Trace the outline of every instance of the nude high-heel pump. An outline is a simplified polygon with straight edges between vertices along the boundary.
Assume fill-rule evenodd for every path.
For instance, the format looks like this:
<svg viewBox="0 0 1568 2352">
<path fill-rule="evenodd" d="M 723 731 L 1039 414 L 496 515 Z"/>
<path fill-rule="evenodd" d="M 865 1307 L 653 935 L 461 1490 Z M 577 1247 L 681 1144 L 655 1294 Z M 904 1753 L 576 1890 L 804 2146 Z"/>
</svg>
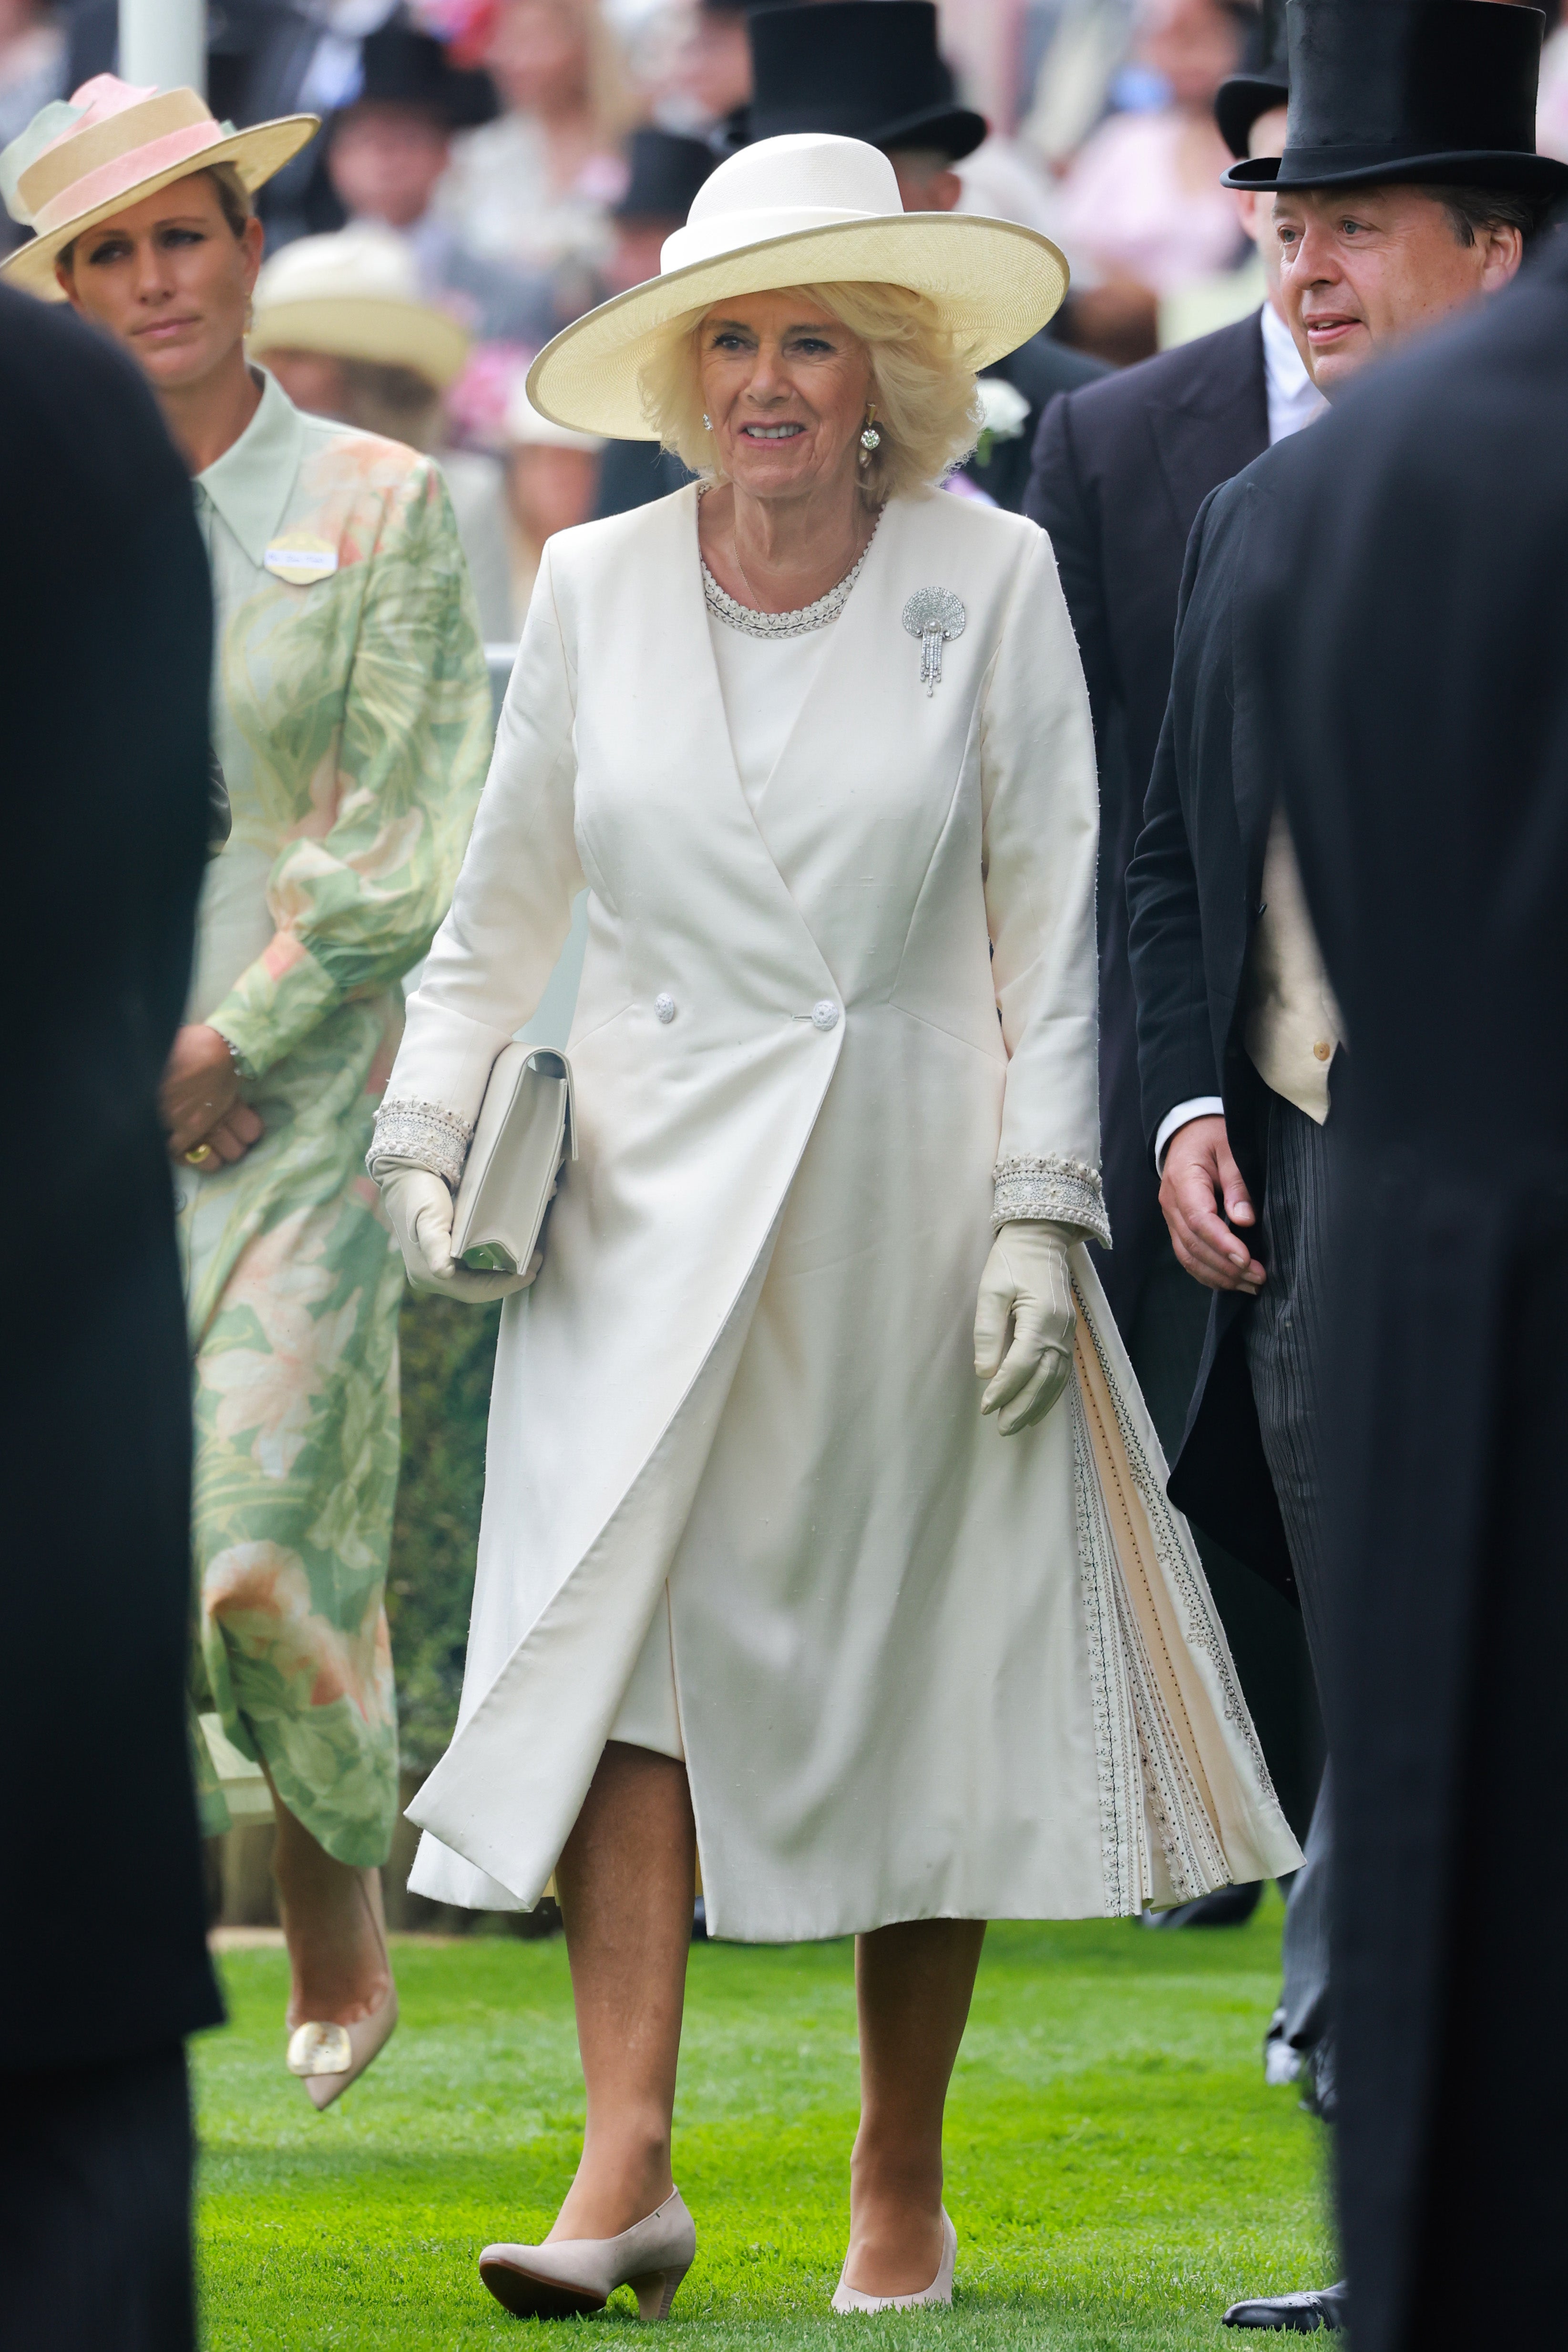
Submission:
<svg viewBox="0 0 1568 2352">
<path fill-rule="evenodd" d="M 636 2294 L 640 2318 L 646 2323 L 667 2319 L 675 2294 L 695 2255 L 695 2227 L 677 2189 L 655 2211 L 617 2236 L 604 2240 L 568 2240 L 536 2245 L 497 2243 L 486 2247 L 479 2257 L 480 2277 L 489 2291 L 513 2315 L 548 2319 L 579 2316 L 601 2309 L 615 2288 L 629 2284 Z"/>
<path fill-rule="evenodd" d="M 936 2278 L 926 2289 L 916 2293 L 890 2296 L 874 2296 L 846 2285 L 842 2274 L 831 2305 L 835 2313 L 876 2312 L 951 2305 L 956 2247 L 956 2228 L 943 2208 L 943 2250 Z"/>
<path fill-rule="evenodd" d="M 324 2111 L 368 2068 L 388 2041 L 398 2019 L 398 1999 L 377 1902 L 372 1902 L 361 1873 L 360 1885 L 378 1937 L 389 1979 L 386 1992 L 368 2016 L 347 2026 L 329 2021 L 305 2021 L 291 2030 L 285 2061 L 289 2072 L 302 2080 L 308 2095 L 318 2111 Z"/>
</svg>

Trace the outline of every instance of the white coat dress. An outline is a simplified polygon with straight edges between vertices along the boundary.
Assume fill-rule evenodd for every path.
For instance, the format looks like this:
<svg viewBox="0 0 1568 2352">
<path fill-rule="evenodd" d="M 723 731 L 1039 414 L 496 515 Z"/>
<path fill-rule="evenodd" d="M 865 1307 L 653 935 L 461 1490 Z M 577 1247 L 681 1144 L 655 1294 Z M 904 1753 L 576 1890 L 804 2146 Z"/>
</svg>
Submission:
<svg viewBox="0 0 1568 2352">
<path fill-rule="evenodd" d="M 1189 1536 L 1164 1497 L 1164 1464 L 1085 1251 L 1077 1248 L 1078 1376 L 1043 1424 L 1008 1439 L 980 1416 L 971 1328 L 995 1213 L 1049 1216 L 1103 1233 L 1097 1166 L 1094 765 L 1083 678 L 1047 540 L 1028 520 L 934 492 L 891 504 L 756 807 L 740 787 L 701 587 L 695 489 L 552 539 L 537 584 L 465 870 L 415 995 L 383 1110 L 383 1144 L 455 1173 L 496 1055 L 535 1009 L 586 883 L 590 936 L 570 1045 L 580 1147 L 551 1214 L 541 1276 L 505 1307 L 493 1393 L 478 1572 L 462 1712 L 452 1746 L 409 1810 L 426 1832 L 411 1885 L 457 1904 L 531 1907 L 547 1884 L 654 1624 L 665 1622 L 711 1932 L 747 1941 L 821 1938 L 920 1916 L 1064 1916 L 1124 1913 L 1293 1867 L 1298 1851 L 1280 1811 Z M 930 585 L 958 596 L 967 617 L 928 695 L 903 607 Z"/>
</svg>

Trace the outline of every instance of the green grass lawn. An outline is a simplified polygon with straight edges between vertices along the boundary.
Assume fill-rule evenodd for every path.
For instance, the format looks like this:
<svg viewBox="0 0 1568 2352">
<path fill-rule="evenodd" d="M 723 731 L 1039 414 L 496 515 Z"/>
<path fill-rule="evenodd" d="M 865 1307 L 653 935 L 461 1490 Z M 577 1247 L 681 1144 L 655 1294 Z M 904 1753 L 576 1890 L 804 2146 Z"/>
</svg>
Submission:
<svg viewBox="0 0 1568 2352">
<path fill-rule="evenodd" d="M 706 2350 L 907 2340 L 951 2346 L 1227 2347 L 1217 2316 L 1238 2294 L 1324 2283 L 1334 2272 L 1324 2217 L 1320 2137 L 1290 2092 L 1263 2087 L 1259 2044 L 1277 1988 L 1280 1905 L 1273 1895 L 1248 1927 L 1154 1935 L 1126 1922 L 993 1928 L 948 2110 L 948 2201 L 960 2238 L 954 2311 L 836 2321 L 826 2309 L 846 2237 L 848 2154 L 856 2111 L 851 1947 L 693 1949 L 678 2111 L 675 2173 L 697 2221 L 698 2252 L 671 2326 Z M 282 2067 L 286 1961 L 278 1950 L 237 1951 L 223 1964 L 233 2023 L 201 2042 L 196 2060 L 204 2155 L 200 2227 L 210 2350 L 460 2352 L 511 2337 L 517 2327 L 479 2286 L 475 2256 L 487 2240 L 542 2237 L 569 2180 L 578 2149 L 581 2104 L 563 1945 L 484 1937 L 444 1946 L 394 1941 L 403 2022 L 365 2081 L 319 2118 Z M 623 2292 L 594 2327 L 635 2326 L 633 2301 Z"/>
</svg>

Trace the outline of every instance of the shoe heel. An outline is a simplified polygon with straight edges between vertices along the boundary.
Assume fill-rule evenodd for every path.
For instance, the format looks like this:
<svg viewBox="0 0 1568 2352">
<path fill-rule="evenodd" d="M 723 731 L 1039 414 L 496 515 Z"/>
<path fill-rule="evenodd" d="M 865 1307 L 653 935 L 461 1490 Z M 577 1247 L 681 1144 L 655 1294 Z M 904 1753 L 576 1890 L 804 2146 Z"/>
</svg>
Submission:
<svg viewBox="0 0 1568 2352">
<path fill-rule="evenodd" d="M 677 2269 L 665 2269 L 651 2272 L 628 2281 L 637 2298 L 640 2321 L 646 2323 L 661 2322 L 668 2318 L 674 2297 L 686 2273 L 686 2265 Z"/>
</svg>

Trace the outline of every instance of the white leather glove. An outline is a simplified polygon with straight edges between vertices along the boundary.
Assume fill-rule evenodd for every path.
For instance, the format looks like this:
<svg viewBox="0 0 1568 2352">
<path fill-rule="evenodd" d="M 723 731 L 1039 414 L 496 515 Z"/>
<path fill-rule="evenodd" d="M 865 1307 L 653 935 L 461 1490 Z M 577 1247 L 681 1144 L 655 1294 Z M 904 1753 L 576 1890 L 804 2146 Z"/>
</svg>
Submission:
<svg viewBox="0 0 1568 2352">
<path fill-rule="evenodd" d="M 525 1275 L 474 1272 L 455 1263 L 450 1246 L 455 1206 L 453 1195 L 444 1179 L 428 1170 L 414 1166 L 392 1166 L 378 1176 L 382 1199 L 403 1259 L 410 1282 L 416 1289 L 480 1303 L 501 1297 L 530 1285 L 543 1261 L 538 1252 Z"/>
<path fill-rule="evenodd" d="M 980 1282 L 975 1328 L 976 1375 L 988 1382 L 980 1403 L 983 1415 L 998 1411 L 999 1433 L 1009 1436 L 1044 1419 L 1063 1392 L 1072 1367 L 1075 1317 L 1068 1260 L 1074 1228 L 1048 1221 L 1019 1220 L 1004 1223 L 997 1234 Z M 1009 1319 L 1012 1326 L 1011 1345 L 1006 1344 Z"/>
</svg>

